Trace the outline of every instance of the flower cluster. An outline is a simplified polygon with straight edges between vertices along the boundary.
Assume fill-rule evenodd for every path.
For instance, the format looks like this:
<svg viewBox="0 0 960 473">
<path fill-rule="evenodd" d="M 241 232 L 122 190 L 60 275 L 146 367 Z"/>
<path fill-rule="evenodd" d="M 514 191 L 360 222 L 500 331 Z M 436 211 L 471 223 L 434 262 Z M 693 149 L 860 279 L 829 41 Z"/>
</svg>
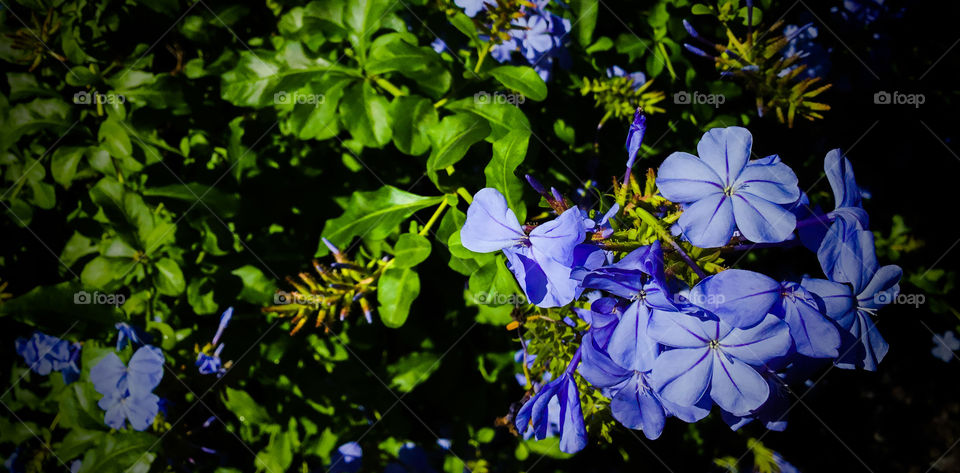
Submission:
<svg viewBox="0 0 960 473">
<path fill-rule="evenodd" d="M 80 356 L 81 345 L 35 331 L 29 339 L 17 338 L 15 345 L 16 352 L 35 373 L 46 376 L 53 371 L 60 372 L 66 384 L 76 380 L 80 372 L 77 362 Z"/>
<path fill-rule="evenodd" d="M 851 164 L 837 149 L 827 154 L 824 167 L 837 201 L 833 212 L 812 211 L 793 171 L 776 155 L 751 160 L 752 134 L 740 127 L 708 130 L 697 145 L 698 156 L 676 151 L 663 162 L 654 180 L 660 194 L 624 195 L 600 217 L 574 206 L 554 189 L 548 192 L 528 177 L 556 214 L 554 220 L 522 226 L 500 192 L 488 187 L 477 192 L 459 236 L 465 248 L 482 253 L 501 251 L 529 301 L 541 309 L 570 307 L 582 320 L 579 343 L 565 370 L 537 390 L 514 417 L 517 430 L 522 433 L 531 428 L 538 439 L 558 431 L 561 451 L 574 452 L 585 447 L 587 440 L 578 378 L 582 378 L 609 400 L 610 413 L 622 426 L 643 431 L 649 439 L 659 438 L 668 417 L 696 423 L 718 405 L 724 420 L 735 429 L 755 419 L 778 431 L 786 427 L 785 379 L 812 361 L 831 361 L 839 367 L 874 370 L 888 349 L 870 317 L 898 295 L 900 267 L 879 265 Z M 776 279 L 754 271 L 710 265 L 708 272 L 693 258 L 709 249 L 739 251 L 759 244 L 791 246 L 800 243 L 815 250 L 826 278 Z M 627 143 L 631 165 L 643 135 L 645 118 L 638 112 Z M 688 265 L 695 275 L 692 284 L 680 277 L 676 265 Z M 628 187 L 638 189 L 627 168 Z M 557 414 L 550 411 L 551 404 L 560 405 Z"/>
<path fill-rule="evenodd" d="M 202 349 L 198 349 L 197 359 L 195 363 L 200 374 L 216 374 L 218 378 L 223 376 L 229 366 L 229 362 L 225 365 L 219 357 L 224 347 L 224 343 L 218 343 L 222 335 L 232 318 L 233 312 L 233 307 L 229 307 L 221 316 L 218 328 L 211 342 L 205 345 Z"/>
<path fill-rule="evenodd" d="M 455 0 L 455 4 L 464 9 L 464 13 L 480 22 L 481 28 L 486 31 L 490 44 L 489 55 L 501 63 L 509 63 L 513 61 L 514 52 L 518 52 L 530 66 L 534 68 L 544 81 L 549 80 L 555 62 L 565 69 L 569 68 L 570 58 L 566 45 L 571 28 L 571 21 L 547 11 L 549 0 L 517 1 L 499 0 Z"/>
<path fill-rule="evenodd" d="M 108 352 L 90 371 L 90 379 L 96 391 L 104 396 L 98 401 L 98 406 L 105 411 L 105 425 L 115 429 L 123 429 L 128 421 L 134 430 L 144 431 L 152 424 L 160 409 L 160 398 L 151 391 L 158 386 L 164 371 L 164 355 L 159 348 L 149 345 L 143 345 L 135 351 L 126 365 L 115 352 Z"/>
</svg>

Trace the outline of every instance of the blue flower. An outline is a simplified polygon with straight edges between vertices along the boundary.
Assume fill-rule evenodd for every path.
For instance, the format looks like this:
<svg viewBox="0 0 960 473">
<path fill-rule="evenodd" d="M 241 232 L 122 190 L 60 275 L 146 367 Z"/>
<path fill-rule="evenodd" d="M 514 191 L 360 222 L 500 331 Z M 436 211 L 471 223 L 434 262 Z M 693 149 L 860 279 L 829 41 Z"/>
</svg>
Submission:
<svg viewBox="0 0 960 473">
<path fill-rule="evenodd" d="M 646 132 L 646 117 L 639 107 L 635 112 L 634 118 L 627 135 L 626 146 L 628 153 L 627 170 L 631 169 L 639 151 Z M 629 185 L 628 178 L 623 185 Z"/>
<path fill-rule="evenodd" d="M 522 432 L 526 430 L 529 423 L 533 426 L 535 435 L 538 440 L 546 439 L 550 423 L 548 406 L 552 398 L 557 398 L 560 406 L 560 439 L 559 446 L 560 450 L 566 453 L 574 453 L 583 449 L 586 445 L 587 438 L 579 394 L 576 383 L 571 373 L 567 372 L 545 386 L 530 399 L 524 405 L 517 414 L 515 421 L 515 425 L 518 431 Z"/>
<path fill-rule="evenodd" d="M 48 375 L 53 371 L 61 371 L 66 383 L 71 382 L 79 372 L 76 362 L 79 356 L 80 348 L 79 343 L 73 343 L 39 332 L 34 332 L 29 339 L 17 338 L 15 342 L 15 349 L 18 355 L 22 357 L 31 370 L 40 375 Z"/>
<path fill-rule="evenodd" d="M 753 326 L 764 320 L 771 309 L 780 299 L 781 287 L 778 282 L 762 274 L 746 270 L 730 269 L 703 279 L 691 290 L 688 297 L 691 303 L 710 312 L 730 327 L 745 328 Z"/>
<path fill-rule="evenodd" d="M 635 91 L 646 82 L 646 75 L 642 72 L 636 72 L 628 74 L 625 70 L 618 66 L 613 66 L 606 69 L 606 74 L 608 78 L 621 77 L 629 77 L 632 82 L 632 87 Z"/>
<path fill-rule="evenodd" d="M 792 345 L 787 324 L 769 314 L 755 326 L 745 329 L 735 328 L 708 313 L 696 315 L 660 311 L 653 313 L 648 330 L 650 336 L 667 346 L 675 348 L 662 352 L 655 362 L 650 381 L 661 397 L 681 406 L 694 406 L 708 395 L 724 410 L 737 415 L 746 415 L 757 409 L 767 400 L 769 393 L 768 383 L 755 367 L 787 354 Z"/>
<path fill-rule="evenodd" d="M 615 264 L 600 268 L 585 275 L 581 284 L 586 288 L 600 289 L 630 301 L 630 305 L 624 310 L 611 335 L 606 350 L 612 359 L 621 367 L 642 372 L 652 369 L 653 363 L 660 351 L 659 345 L 647 335 L 647 327 L 652 311 L 677 311 L 665 287 L 660 246 L 658 241 L 651 245 L 639 248 L 631 252 Z"/>
<path fill-rule="evenodd" d="M 132 345 L 140 345 L 142 342 L 136 329 L 127 323 L 119 322 L 114 325 L 118 332 L 118 336 L 116 346 L 116 350 L 119 351 L 123 349 L 128 343 Z"/>
<path fill-rule="evenodd" d="M 749 161 L 752 145 L 752 137 L 748 130 L 738 127 L 714 128 L 704 134 L 698 145 L 699 158 L 685 152 L 675 152 L 666 159 L 659 169 L 657 183 L 661 194 L 671 201 L 684 204 L 684 211 L 678 222 L 686 238 L 698 247 L 717 247 L 726 245 L 737 228 L 746 239 L 755 242 L 782 242 L 790 236 L 796 225 L 796 217 L 781 205 L 796 202 L 800 195 L 797 177 L 790 168 L 774 157 L 753 161 Z"/>
<path fill-rule="evenodd" d="M 485 4 L 493 6 L 497 4 L 495 0 L 454 0 L 454 2 L 458 7 L 463 8 L 466 15 L 471 18 L 477 15 L 483 9 Z"/>
<path fill-rule="evenodd" d="M 540 225 L 526 234 L 501 193 L 494 188 L 486 188 L 477 192 L 467 212 L 467 217 L 460 234 L 462 245 L 469 250 L 480 253 L 486 253 L 502 250 L 507 258 L 508 266 L 520 283 L 528 300 L 540 307 L 556 307 L 566 305 L 576 297 L 578 288 L 577 281 L 569 278 L 575 258 L 575 247 L 585 239 L 585 233 L 579 209 L 575 208 L 568 209 L 552 221 Z"/>
<path fill-rule="evenodd" d="M 224 347 L 224 343 L 219 343 L 220 339 L 232 318 L 233 312 L 233 307 L 229 307 L 221 316 L 218 328 L 211 342 L 204 347 L 198 354 L 195 364 L 201 374 L 215 374 L 219 377 L 226 373 L 220 355 Z M 211 355 L 211 347 L 216 347 Z"/>
<path fill-rule="evenodd" d="M 544 81 L 548 81 L 555 61 L 565 68 L 569 67 L 570 60 L 569 53 L 565 46 L 572 26 L 569 20 L 544 10 L 549 1 L 533 2 L 533 8 L 525 7 L 521 9 L 522 16 L 512 21 L 512 27 L 509 31 L 510 38 L 492 46 L 490 56 L 501 63 L 510 62 L 514 51 L 519 51 Z"/>
<path fill-rule="evenodd" d="M 841 341 L 838 330 L 831 320 L 827 318 L 823 304 L 817 302 L 817 297 L 801 285 L 793 282 L 781 282 L 781 303 L 774 305 L 772 312 L 786 322 L 789 327 L 797 352 L 803 355 L 816 358 L 834 358 L 838 356 L 838 350 Z"/>
<path fill-rule="evenodd" d="M 942 335 L 933 334 L 933 340 L 934 346 L 931 350 L 933 356 L 945 362 L 949 362 L 956 356 L 954 352 L 960 348 L 960 340 L 957 339 L 955 334 L 952 330 L 948 330 Z"/>
<path fill-rule="evenodd" d="M 149 345 L 144 345 L 135 352 L 126 366 L 115 353 L 111 352 L 104 356 L 90 371 L 90 379 L 96 391 L 103 395 L 98 404 L 105 412 L 105 424 L 115 429 L 123 429 L 128 421 L 133 429 L 142 431 L 149 427 L 159 411 L 160 398 L 151 392 L 159 383 L 163 374 L 164 357 L 160 349 Z"/>
<path fill-rule="evenodd" d="M 331 456 L 331 464 L 328 470 L 331 473 L 355 473 L 361 468 L 362 462 L 362 447 L 356 442 L 349 442 L 339 446 L 335 452 Z"/>
<path fill-rule="evenodd" d="M 746 415 L 736 415 L 726 411 L 721 411 L 721 418 L 735 431 L 755 420 L 761 422 L 767 430 L 784 431 L 787 425 L 786 415 L 793 405 L 789 396 L 789 391 L 784 383 L 777 375 L 768 371 L 762 373 L 763 377 L 767 381 L 770 393 L 767 400 L 758 408 Z"/>
</svg>

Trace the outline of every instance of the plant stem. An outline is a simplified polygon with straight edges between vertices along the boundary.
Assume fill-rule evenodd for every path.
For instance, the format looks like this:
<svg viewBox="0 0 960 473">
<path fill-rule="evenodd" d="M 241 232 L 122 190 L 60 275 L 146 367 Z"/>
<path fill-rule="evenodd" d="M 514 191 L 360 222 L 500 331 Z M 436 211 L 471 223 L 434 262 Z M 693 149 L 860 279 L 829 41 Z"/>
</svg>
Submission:
<svg viewBox="0 0 960 473">
<path fill-rule="evenodd" d="M 386 90 L 391 93 L 395 97 L 408 95 L 404 91 L 400 89 L 387 80 L 381 77 L 374 77 L 373 79 L 378 85 Z"/>
<path fill-rule="evenodd" d="M 571 375 L 576 368 L 579 364 L 581 360 L 581 355 L 582 345 L 577 347 L 577 349 L 570 363 L 566 369 L 564 374 Z"/>
<path fill-rule="evenodd" d="M 467 192 L 465 188 L 461 187 L 459 187 L 456 191 L 458 195 L 459 195 L 466 201 L 468 205 L 473 203 L 472 202 L 472 196 Z"/>
<path fill-rule="evenodd" d="M 425 236 L 430 229 L 439 218 L 448 205 L 448 200 L 445 196 L 433 214 L 428 221 L 420 231 L 419 234 L 421 236 Z"/>
<path fill-rule="evenodd" d="M 481 67 L 490 50 L 492 47 L 492 43 L 487 43 L 487 46 L 481 49 L 478 57 L 478 61 L 474 69 L 473 73 L 479 73 Z"/>
<path fill-rule="evenodd" d="M 706 277 L 706 273 L 698 266 L 682 248 L 672 237 L 669 232 L 660 225 L 658 219 L 641 207 L 636 207 L 634 210 L 643 222 L 651 226 L 662 240 L 668 243 L 678 254 L 681 258 L 701 279 Z"/>
</svg>

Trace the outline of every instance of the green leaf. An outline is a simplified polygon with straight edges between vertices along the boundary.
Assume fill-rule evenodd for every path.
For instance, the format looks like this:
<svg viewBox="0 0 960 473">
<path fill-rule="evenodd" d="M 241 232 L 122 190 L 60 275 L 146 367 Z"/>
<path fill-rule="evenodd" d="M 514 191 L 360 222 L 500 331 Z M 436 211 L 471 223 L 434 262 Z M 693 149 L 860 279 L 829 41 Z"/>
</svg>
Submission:
<svg viewBox="0 0 960 473">
<path fill-rule="evenodd" d="M 509 207 L 513 210 L 520 222 L 525 221 L 526 213 L 526 208 L 522 200 L 523 184 L 521 180 L 515 173 L 516 169 L 524 160 L 529 142 L 530 134 L 525 130 L 517 130 L 513 131 L 501 139 L 494 141 L 492 158 L 484 170 L 486 178 L 486 186 L 496 188 L 505 196 Z"/>
<path fill-rule="evenodd" d="M 393 105 L 394 127 L 393 138 L 394 144 L 401 152 L 411 155 L 419 155 L 427 151 L 430 146 L 430 142 L 427 130 L 436 125 L 438 121 L 438 114 L 430 101 L 425 98 L 417 96 L 404 96 L 396 99 Z"/>
<path fill-rule="evenodd" d="M 212 285 L 209 278 L 204 277 L 200 278 L 192 278 L 187 288 L 187 299 L 194 311 L 199 315 L 211 314 L 216 312 L 218 307 L 214 299 L 214 290 L 208 286 Z"/>
<path fill-rule="evenodd" d="M 571 3 L 572 10 L 576 17 L 575 25 L 578 42 L 583 48 L 590 44 L 597 22 L 599 10 L 599 0 L 572 0 Z"/>
<path fill-rule="evenodd" d="M 264 305 L 270 302 L 272 299 L 277 287 L 274 281 L 266 277 L 260 269 L 251 265 L 245 265 L 230 272 L 242 280 L 243 286 L 238 296 L 239 299 L 249 302 L 255 305 Z"/>
<path fill-rule="evenodd" d="M 379 148 L 390 142 L 392 136 L 391 117 L 389 113 L 389 104 L 385 98 L 377 94 L 372 85 L 368 81 L 352 85 L 345 94 L 339 106 L 340 119 L 346 129 L 350 132 L 354 139 L 368 147 Z"/>
<path fill-rule="evenodd" d="M 364 39 L 373 34 L 381 26 L 381 21 L 386 15 L 397 3 L 387 0 L 350 0 L 346 2 L 343 15 L 345 25 L 351 29 L 360 39 L 360 44 L 363 44 Z"/>
<path fill-rule="evenodd" d="M 428 131 L 433 148 L 427 162 L 427 171 L 433 173 L 455 164 L 465 156 L 470 146 L 484 139 L 490 132 L 489 125 L 481 118 L 472 114 L 458 113 L 453 115 L 446 117 Z"/>
<path fill-rule="evenodd" d="M 117 258 L 102 256 L 98 256 L 85 265 L 80 275 L 83 286 L 93 289 L 104 289 L 112 286 L 114 282 L 122 279 L 134 269 L 136 264 L 132 259 L 126 258 Z"/>
<path fill-rule="evenodd" d="M 92 240 L 88 238 L 76 231 L 74 233 L 66 243 L 60 255 L 60 259 L 66 267 L 70 267 L 82 258 L 86 256 L 97 252 L 97 247 Z"/>
<path fill-rule="evenodd" d="M 293 133 L 301 139 L 308 139 L 325 140 L 336 136 L 340 131 L 340 122 L 337 110 L 344 93 L 344 88 L 352 82 L 350 78 L 337 77 L 312 82 L 298 92 L 304 94 L 312 93 L 313 90 L 323 90 L 323 98 L 322 103 L 312 104 L 294 104 L 292 113 L 288 117 L 285 132 Z"/>
<path fill-rule="evenodd" d="M 417 234 L 411 233 L 405 233 L 400 235 L 399 239 L 394 247 L 394 258 L 393 267 L 402 268 L 410 268 L 416 266 L 427 258 L 431 251 L 431 245 L 428 239 Z"/>
<path fill-rule="evenodd" d="M 486 119 L 492 130 L 492 138 L 497 139 L 501 138 L 510 132 L 516 129 L 531 131 L 530 123 L 523 112 L 515 105 L 500 103 L 478 103 L 473 96 L 450 103 L 445 107 L 450 110 L 468 112 Z"/>
<path fill-rule="evenodd" d="M 119 158 L 130 157 L 132 153 L 132 145 L 126 129 L 120 122 L 114 119 L 107 119 L 101 125 L 98 132 L 98 139 L 103 147 L 112 157 Z"/>
<path fill-rule="evenodd" d="M 514 90 L 535 101 L 543 101 L 547 96 L 547 87 L 544 81 L 533 68 L 526 66 L 511 66 L 510 65 L 497 67 L 489 71 L 496 79 L 509 89 Z"/>
<path fill-rule="evenodd" d="M 198 201 L 222 218 L 230 218 L 234 216 L 239 202 L 237 196 L 228 194 L 216 188 L 195 182 L 182 184 L 178 183 L 159 187 L 152 187 L 144 188 L 142 192 L 143 196 L 150 196 L 170 198 L 186 202 L 192 205 Z"/>
<path fill-rule="evenodd" d="M 439 368 L 440 360 L 438 356 L 431 352 L 415 352 L 404 356 L 396 362 L 386 367 L 387 373 L 392 377 L 390 381 L 390 386 L 403 393 L 407 393 L 411 391 L 418 385 L 425 381 Z"/>
<path fill-rule="evenodd" d="M 54 181 L 68 189 L 76 173 L 78 165 L 84 154 L 86 148 L 78 147 L 59 147 L 53 154 L 51 162 L 51 171 Z"/>
<path fill-rule="evenodd" d="M 155 455 L 144 453 L 155 444 L 157 439 L 152 435 L 140 432 L 124 432 L 123 434 L 107 435 L 98 443 L 94 449 L 87 451 L 83 458 L 79 473 L 118 473 L 133 469 L 139 472 L 142 464 L 149 465 L 152 461 Z"/>
<path fill-rule="evenodd" d="M 392 328 L 398 328 L 404 324 L 409 314 L 410 306 L 419 294 L 420 286 L 418 274 L 411 268 L 391 268 L 386 270 L 380 278 L 378 283 L 377 294 L 379 305 L 378 311 L 381 319 L 385 326 Z"/>
<path fill-rule="evenodd" d="M 571 146 L 575 146 L 575 129 L 569 125 L 562 119 L 557 119 L 554 123 L 553 129 L 557 137 L 566 143 Z"/>
<path fill-rule="evenodd" d="M 155 263 L 154 267 L 156 271 L 155 285 L 158 291 L 162 294 L 172 296 L 176 296 L 182 293 L 185 289 L 185 282 L 183 274 L 178 264 L 170 258 L 162 258 Z"/>
<path fill-rule="evenodd" d="M 337 246 L 344 249 L 355 236 L 374 241 L 385 239 L 404 220 L 418 210 L 438 204 L 446 197 L 442 196 L 430 197 L 421 196 L 400 190 L 387 184 L 376 191 L 357 191 L 352 194 L 349 201 L 345 206 L 346 210 L 341 216 L 327 221 L 321 234 Z M 329 251 L 321 241 L 315 256 L 325 256 Z"/>
</svg>

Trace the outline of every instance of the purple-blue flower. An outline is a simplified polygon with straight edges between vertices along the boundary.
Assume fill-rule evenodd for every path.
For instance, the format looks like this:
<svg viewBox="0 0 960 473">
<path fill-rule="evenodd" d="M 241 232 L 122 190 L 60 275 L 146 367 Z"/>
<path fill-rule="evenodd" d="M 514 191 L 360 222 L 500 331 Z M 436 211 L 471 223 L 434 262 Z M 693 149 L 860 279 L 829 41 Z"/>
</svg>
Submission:
<svg viewBox="0 0 960 473">
<path fill-rule="evenodd" d="M 838 349 L 840 345 L 840 335 L 836 326 L 825 314 L 825 308 L 818 302 L 817 297 L 801 285 L 794 282 L 782 282 L 780 303 L 774 305 L 772 312 L 787 323 L 797 352 L 803 355 L 815 358 L 834 358 L 838 356 Z"/>
<path fill-rule="evenodd" d="M 225 372 L 220 355 L 225 345 L 219 342 L 225 330 L 232 318 L 233 312 L 233 307 L 229 307 L 221 316 L 218 328 L 211 342 L 204 347 L 198 355 L 195 364 L 201 374 L 216 374 L 220 378 Z M 212 347 L 216 347 L 211 355 L 209 351 Z"/>
<path fill-rule="evenodd" d="M 650 336 L 673 349 L 662 352 L 654 364 L 651 380 L 661 397 L 681 406 L 694 406 L 707 395 L 724 410 L 737 415 L 748 414 L 760 407 L 768 399 L 769 389 L 767 382 L 754 366 L 763 366 L 769 361 L 787 354 L 792 344 L 787 325 L 772 315 L 768 315 L 756 325 L 746 329 L 735 328 L 707 313 L 697 315 L 658 311 L 653 314 L 648 329 Z"/>
<path fill-rule="evenodd" d="M 356 442 L 349 442 L 339 446 L 335 452 L 331 456 L 331 464 L 328 470 L 329 473 L 354 473 L 360 470 L 362 463 L 362 447 Z"/>
<path fill-rule="evenodd" d="M 31 370 L 40 375 L 48 375 L 53 371 L 58 371 L 62 373 L 65 382 L 72 382 L 80 372 L 76 362 L 79 358 L 80 344 L 67 341 L 39 332 L 34 332 L 29 339 L 17 338 L 15 342 L 15 349 L 17 354 L 22 357 Z"/>
<path fill-rule="evenodd" d="M 542 440 L 547 437 L 550 424 L 549 405 L 552 399 L 556 398 L 560 405 L 559 416 L 559 423 L 560 433 L 559 446 L 560 450 L 566 453 L 574 453 L 585 448 L 587 439 L 583 415 L 577 386 L 572 374 L 573 370 L 579 365 L 582 351 L 578 350 L 566 371 L 559 377 L 546 385 L 525 403 L 518 412 L 515 419 L 515 426 L 520 433 L 526 431 L 528 425 L 532 425 L 537 439 Z"/>
<path fill-rule="evenodd" d="M 119 322 L 115 324 L 115 328 L 118 332 L 117 338 L 116 349 L 118 351 L 122 350 L 127 344 L 136 345 L 140 345 L 142 342 L 136 329 L 132 326 L 123 322 Z"/>
<path fill-rule="evenodd" d="M 688 153 L 675 152 L 666 159 L 659 169 L 657 183 L 661 194 L 671 201 L 684 204 L 684 211 L 678 222 L 684 236 L 693 244 L 700 247 L 718 247 L 727 244 L 736 229 L 749 241 L 773 243 L 785 241 L 795 229 L 797 217 L 782 206 L 795 202 L 800 196 L 797 177 L 789 167 L 774 157 L 751 161 L 752 136 L 748 130 L 740 127 L 714 128 L 704 134 L 697 147 L 699 158 Z"/>
<path fill-rule="evenodd" d="M 606 69 L 606 74 L 608 78 L 621 77 L 629 77 L 632 82 L 632 87 L 635 91 L 646 82 L 646 77 L 644 73 L 640 71 L 628 74 L 623 68 L 615 65 Z"/>
<path fill-rule="evenodd" d="M 471 18 L 477 15 L 480 11 L 484 9 L 484 5 L 496 6 L 496 0 L 454 0 L 454 3 L 459 7 L 464 9 L 464 13 Z"/>
<path fill-rule="evenodd" d="M 934 334 L 933 339 L 934 347 L 930 350 L 933 356 L 945 362 L 949 362 L 956 356 L 954 352 L 960 348 L 960 342 L 952 330 L 948 330 L 941 335 Z"/>
<path fill-rule="evenodd" d="M 577 296 L 578 282 L 569 277 L 575 258 L 575 247 L 585 239 L 585 232 L 580 211 L 576 208 L 568 209 L 555 219 L 538 226 L 527 234 L 499 190 L 487 187 L 477 192 L 467 212 L 467 217 L 460 234 L 462 245 L 469 250 L 480 253 L 486 253 L 502 250 L 507 258 L 509 269 L 513 272 L 529 301 L 540 307 L 556 307 L 566 305 Z"/>
<path fill-rule="evenodd" d="M 114 352 L 107 353 L 90 371 L 90 379 L 96 391 L 103 395 L 98 404 L 105 412 L 105 424 L 115 429 L 123 429 L 128 421 L 133 429 L 142 431 L 149 427 L 159 411 L 159 397 L 151 392 L 159 383 L 163 374 L 164 357 L 160 349 L 149 345 L 144 345 L 135 352 L 126 366 Z"/>
</svg>

